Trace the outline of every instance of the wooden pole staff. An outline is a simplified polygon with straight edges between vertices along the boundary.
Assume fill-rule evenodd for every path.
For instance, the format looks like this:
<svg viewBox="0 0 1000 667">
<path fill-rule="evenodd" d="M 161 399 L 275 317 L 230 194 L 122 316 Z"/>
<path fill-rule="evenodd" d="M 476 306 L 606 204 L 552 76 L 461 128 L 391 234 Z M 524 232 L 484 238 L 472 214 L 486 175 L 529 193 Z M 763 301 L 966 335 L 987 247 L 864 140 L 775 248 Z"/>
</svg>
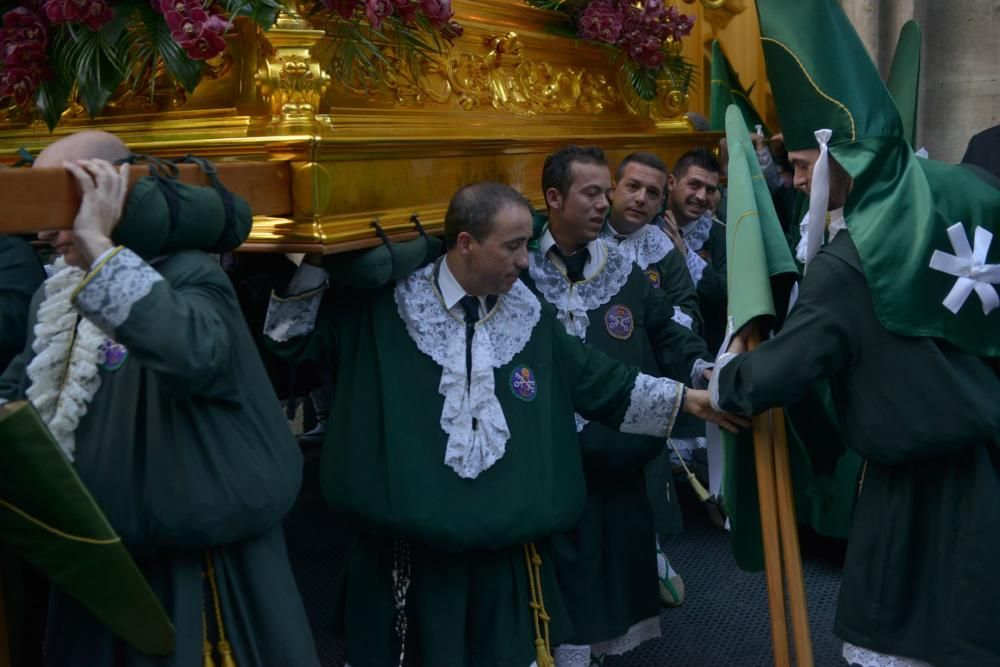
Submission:
<svg viewBox="0 0 1000 667">
<path fill-rule="evenodd" d="M 762 535 L 775 661 L 776 667 L 789 667 L 790 658 L 784 589 L 786 577 L 793 630 L 796 660 L 798 667 L 813 667 L 814 662 L 808 620 L 803 574 L 791 482 L 791 474 L 783 409 L 775 408 L 754 417 L 752 421 Z M 753 350 L 759 345 L 761 338 L 758 327 L 753 325 L 748 343 L 748 350 Z"/>
<path fill-rule="evenodd" d="M 773 450 L 779 526 L 793 632 L 796 662 L 799 667 L 813 667 L 813 657 L 800 550 L 791 481 L 791 472 L 789 460 L 784 411 L 780 407 L 770 410 L 772 422 Z"/>
<path fill-rule="evenodd" d="M 770 414 L 766 412 L 752 417 L 752 427 L 763 546 L 774 657 L 776 667 L 790 667 L 790 652 L 786 617 L 779 530 L 775 476 L 775 464 L 772 452 L 772 440 Z M 761 340 L 757 327 L 753 325 L 748 344 L 748 350 L 754 350 Z"/>
</svg>

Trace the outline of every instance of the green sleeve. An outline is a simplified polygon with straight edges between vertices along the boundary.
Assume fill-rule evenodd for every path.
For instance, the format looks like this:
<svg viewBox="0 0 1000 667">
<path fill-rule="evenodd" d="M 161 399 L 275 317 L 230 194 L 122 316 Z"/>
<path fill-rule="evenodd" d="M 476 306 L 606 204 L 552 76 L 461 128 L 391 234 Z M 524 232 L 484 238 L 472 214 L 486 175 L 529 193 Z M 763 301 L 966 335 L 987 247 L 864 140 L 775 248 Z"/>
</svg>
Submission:
<svg viewBox="0 0 1000 667">
<path fill-rule="evenodd" d="M 736 356 L 717 367 L 713 379 L 713 395 L 717 386 L 717 403 L 725 410 L 744 415 L 757 414 L 773 407 L 797 403 L 811 392 L 816 382 L 849 367 L 860 355 L 860 338 L 852 328 L 859 295 L 864 298 L 864 277 L 840 260 L 826 253 L 819 253 L 810 265 L 808 277 L 802 282 L 799 297 L 782 330 L 773 338 L 763 343 L 754 351 Z"/>
<path fill-rule="evenodd" d="M 264 330 L 266 346 L 287 363 L 294 366 L 307 362 L 319 364 L 326 368 L 331 367 L 336 356 L 337 344 L 337 324 L 353 314 L 351 301 L 359 292 L 351 290 L 337 291 L 331 288 L 321 287 L 298 295 L 283 297 L 272 294 Z"/>
<path fill-rule="evenodd" d="M 659 262 L 661 277 L 661 287 L 672 305 L 678 307 L 686 315 L 692 319 L 692 330 L 700 335 L 703 325 L 703 321 L 700 313 L 698 296 L 696 287 L 692 279 L 684 258 L 679 251 L 672 250 Z"/>
<path fill-rule="evenodd" d="M 234 375 L 227 372 L 233 363 L 232 344 L 232 326 L 245 326 L 230 282 L 220 266 L 206 254 L 192 251 L 173 254 L 157 263 L 156 269 L 128 249 L 119 248 L 92 270 L 74 294 L 74 306 L 110 337 L 127 347 L 131 357 L 157 376 L 166 392 L 181 400 L 198 396 L 230 401 L 237 393 L 231 385 Z"/>
<path fill-rule="evenodd" d="M 29 305 L 34 293 L 44 280 L 45 274 L 30 245 L 18 237 L 0 236 L 0 370 L 4 369 L 13 357 L 23 350 L 27 326 Z"/>
<path fill-rule="evenodd" d="M 703 305 L 709 304 L 713 307 L 720 308 L 724 311 L 727 297 L 727 267 L 725 227 L 719 224 L 713 224 L 710 231 L 710 236 L 703 249 L 710 253 L 710 258 L 704 270 L 698 285 L 698 293 Z"/>
<path fill-rule="evenodd" d="M 688 384 L 690 383 L 694 365 L 699 359 L 707 361 L 711 358 L 704 340 L 695 332 L 676 322 L 673 318 L 673 306 L 663 290 L 653 288 L 644 284 L 645 318 L 644 325 L 648 333 L 655 358 L 663 376 Z"/>
</svg>

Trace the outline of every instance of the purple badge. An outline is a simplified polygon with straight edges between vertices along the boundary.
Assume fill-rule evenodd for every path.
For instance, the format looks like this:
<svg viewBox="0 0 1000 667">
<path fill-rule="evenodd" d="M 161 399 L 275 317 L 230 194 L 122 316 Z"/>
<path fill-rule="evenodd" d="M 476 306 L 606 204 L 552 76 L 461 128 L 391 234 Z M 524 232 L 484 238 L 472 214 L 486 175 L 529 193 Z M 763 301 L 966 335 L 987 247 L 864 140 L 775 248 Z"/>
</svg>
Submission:
<svg viewBox="0 0 1000 667">
<path fill-rule="evenodd" d="M 101 345 L 99 349 L 102 352 L 103 358 L 100 364 L 102 368 L 110 372 L 116 371 L 124 364 L 128 357 L 128 349 L 124 346 L 107 338 Z"/>
<path fill-rule="evenodd" d="M 537 394 L 537 389 L 535 376 L 533 370 L 526 366 L 516 366 L 510 376 L 509 385 L 511 390 L 514 395 L 521 400 L 530 402 L 534 400 Z"/>
<path fill-rule="evenodd" d="M 647 269 L 644 273 L 655 289 L 656 288 L 660 288 L 661 280 L 659 271 L 655 269 Z"/>
<path fill-rule="evenodd" d="M 612 305 L 607 310 L 604 318 L 607 331 L 613 337 L 621 340 L 625 340 L 629 339 L 633 332 L 634 328 L 633 314 L 629 308 L 623 305 Z"/>
</svg>

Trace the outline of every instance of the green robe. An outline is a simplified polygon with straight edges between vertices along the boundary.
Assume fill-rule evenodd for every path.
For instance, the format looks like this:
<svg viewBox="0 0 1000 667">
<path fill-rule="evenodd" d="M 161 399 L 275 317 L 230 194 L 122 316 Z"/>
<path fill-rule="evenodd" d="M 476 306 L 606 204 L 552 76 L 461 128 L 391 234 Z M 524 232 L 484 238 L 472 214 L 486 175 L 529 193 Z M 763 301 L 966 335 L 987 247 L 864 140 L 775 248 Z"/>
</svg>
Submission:
<svg viewBox="0 0 1000 667">
<path fill-rule="evenodd" d="M 73 305 L 107 336 L 98 366 L 100 385 L 75 431 L 74 465 L 79 475 L 131 553 L 176 627 L 177 648 L 171 657 L 155 661 L 133 652 L 73 600 L 55 591 L 51 596 L 46 651 L 48 665 L 159 666 L 191 667 L 202 660 L 203 612 L 208 619 L 208 635 L 213 644 L 218 638 L 214 605 L 205 578 L 205 553 L 212 553 L 225 634 L 239 667 L 308 666 L 319 665 L 304 608 L 289 566 L 280 522 L 296 498 L 301 479 L 302 459 L 260 362 L 227 276 L 213 259 L 200 252 L 179 252 L 148 265 L 128 250 L 120 250 L 91 272 Z M 27 345 L 0 379 L 0 399 L 23 399 L 30 383 L 25 370 L 34 357 L 32 334 Z M 31 309 L 32 332 L 45 288 L 36 293 Z"/>
<path fill-rule="evenodd" d="M 1000 378 L 984 361 L 936 339 L 899 336 L 879 323 L 854 243 L 845 230 L 817 254 L 802 285 L 799 299 L 780 334 L 753 352 L 736 356 L 716 370 L 718 405 L 739 414 L 756 414 L 768 408 L 797 402 L 823 378 L 829 380 L 845 440 L 866 460 L 850 535 L 835 625 L 836 635 L 853 644 L 883 653 L 922 659 L 938 667 L 966 667 L 1000 664 L 1000 634 L 996 633 L 1000 609 L 1000 580 L 994 571 L 1000 547 L 1000 401 Z"/>
<path fill-rule="evenodd" d="M 658 637 L 660 604 L 657 586 L 654 510 L 663 517 L 670 516 L 666 485 L 651 499 L 647 496 L 645 468 L 664 456 L 664 439 L 624 434 L 600 424 L 587 423 L 580 433 L 587 487 L 587 504 L 582 517 L 570 531 L 552 539 L 557 575 L 576 630 L 568 645 L 592 645 L 634 634 L 627 645 L 648 637 L 645 627 L 628 632 L 640 623 L 650 624 Z M 656 288 L 642 269 L 618 252 L 613 240 L 608 242 L 609 255 L 600 272 L 573 286 L 577 290 L 587 289 L 586 282 L 601 282 L 601 272 L 619 272 L 624 280 L 619 290 L 585 312 L 589 322 L 584 335 L 588 344 L 612 357 L 638 367 L 650 375 L 664 375 L 688 383 L 695 360 L 709 356 L 700 337 L 673 320 L 673 306 L 662 289 Z M 531 253 L 532 269 L 522 278 L 542 298 L 559 305 L 561 296 L 572 287 L 559 268 L 534 249 Z M 631 313 L 628 335 L 615 325 L 623 307 Z"/>
<path fill-rule="evenodd" d="M 24 347 L 29 305 L 33 294 L 45 278 L 45 274 L 30 245 L 18 237 L 12 236 L 0 236 L 0 373 Z"/>
<path fill-rule="evenodd" d="M 727 269 L 725 225 L 712 220 L 706 239 L 694 234 L 692 229 L 684 235 L 689 247 L 687 263 L 696 284 L 702 319 L 704 323 L 702 335 L 711 351 L 716 352 L 721 345 L 725 334 L 727 310 Z M 698 262 L 691 256 L 692 252 L 704 262 Z M 701 224 L 701 219 L 695 225 Z"/>
<path fill-rule="evenodd" d="M 270 341 L 275 350 L 294 361 L 310 359 L 329 367 L 335 376 L 330 421 L 321 461 L 322 490 L 329 505 L 357 524 L 335 612 L 335 628 L 345 639 L 345 658 L 354 667 L 380 667 L 398 662 L 401 643 L 394 626 L 393 568 L 408 560 L 410 585 L 406 597 L 407 655 L 434 667 L 527 667 L 536 657 L 523 543 L 536 541 L 542 557 L 542 584 L 553 646 L 571 637 L 572 627 L 559 590 L 547 537 L 571 529 L 585 507 L 585 486 L 573 412 L 613 427 L 622 427 L 634 398 L 638 371 L 596 352 L 565 332 L 548 305 L 540 304 L 540 315 L 522 348 L 493 371 L 494 391 L 510 431 L 503 456 L 473 478 L 463 478 L 444 461 L 448 438 L 442 427 L 442 365 L 419 347 L 401 316 L 394 283 L 374 290 L 327 291 L 316 311 L 309 312 L 320 291 L 277 300 L 294 325 Z M 400 282 L 427 296 L 414 327 L 448 325 L 450 317 L 433 285 L 433 267 L 425 267 Z M 505 312 L 514 299 L 505 294 L 475 330 Z M 527 371 L 533 382 L 529 395 L 519 394 L 515 383 Z M 393 552 L 404 540 L 410 547 L 409 559 L 395 559 Z M 432 338 L 444 342 L 454 335 L 445 328 Z M 315 317 L 315 327 L 294 324 Z M 465 342 L 461 323 L 455 335 Z M 515 326 L 532 326 L 529 318 Z"/>
</svg>

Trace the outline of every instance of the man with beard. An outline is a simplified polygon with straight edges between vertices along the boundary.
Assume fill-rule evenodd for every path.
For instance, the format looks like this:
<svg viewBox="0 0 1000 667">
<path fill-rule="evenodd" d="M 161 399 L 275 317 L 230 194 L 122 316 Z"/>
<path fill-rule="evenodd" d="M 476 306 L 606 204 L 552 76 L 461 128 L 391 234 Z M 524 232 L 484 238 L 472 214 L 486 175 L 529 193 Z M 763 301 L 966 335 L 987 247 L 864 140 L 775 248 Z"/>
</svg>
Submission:
<svg viewBox="0 0 1000 667">
<path fill-rule="evenodd" d="M 647 373 L 698 383 L 704 380 L 708 353 L 701 338 L 673 320 L 673 305 L 614 241 L 600 237 L 609 208 L 610 174 L 603 152 L 599 148 L 569 146 L 546 158 L 541 181 L 549 215 L 539 217 L 529 256 L 530 264 L 525 280 L 537 295 L 553 306 L 566 331 L 615 358 L 637 366 Z M 553 538 L 556 572 L 574 622 L 575 635 L 555 652 L 557 665 L 566 667 L 625 652 L 660 634 L 659 597 L 652 583 L 656 580 L 655 529 L 644 477 L 645 466 L 664 450 L 663 439 L 618 433 L 577 415 L 587 483 L 587 503 L 584 514 L 570 532 Z"/>
<path fill-rule="evenodd" d="M 155 181 L 139 181 L 128 195 L 128 166 L 113 167 L 111 162 L 129 158 L 128 147 L 111 133 L 87 131 L 56 141 L 40 153 L 32 168 L 66 167 L 75 177 L 83 194 L 73 229 L 41 233 L 61 257 L 31 303 L 27 345 L 0 377 L 0 402 L 29 399 L 156 594 L 177 632 L 175 653 L 155 661 L 164 667 L 210 664 L 216 655 L 223 665 L 313 667 L 319 665 L 307 619 L 287 557 L 281 521 L 296 498 L 301 480 L 302 460 L 263 369 L 229 281 L 216 260 L 189 247 L 231 250 L 243 242 L 250 229 L 250 209 L 236 197 L 226 214 L 218 191 L 175 185 L 175 220 L 154 199 Z M 122 641 L 73 598 L 56 590 L 50 596 L 44 664 L 54 667 L 86 665 L 132 667 L 152 662 Z M 111 239 L 124 231 L 140 242 L 153 238 L 166 239 L 145 257 Z"/>
<path fill-rule="evenodd" d="M 335 393 L 320 466 L 325 500 L 357 525 L 335 607 L 335 630 L 346 639 L 346 662 L 355 667 L 381 667 L 412 662 L 438 667 L 523 667 L 550 664 L 549 646 L 572 637 L 572 625 L 556 581 L 557 566 L 548 537 L 569 529 L 582 512 L 586 494 L 573 413 L 578 413 L 620 431 L 663 438 L 680 410 L 726 421 L 701 409 L 708 396 L 672 380 L 651 377 L 589 348 L 573 337 L 518 277 L 527 265 L 532 226 L 530 204 L 515 190 L 496 183 L 476 183 L 456 192 L 445 216 L 445 256 L 397 280 L 373 289 L 326 290 L 327 274 L 308 257 L 289 285 L 289 297 L 273 296 L 265 331 L 276 350 L 295 360 L 309 358 L 332 370 Z"/>
<path fill-rule="evenodd" d="M 713 219 L 712 203 L 718 194 L 721 168 L 717 159 L 706 149 L 692 149 L 680 158 L 668 178 L 668 190 L 667 207 L 663 215 L 663 228 L 687 263 L 692 279 L 696 285 L 704 327 L 702 334 L 710 350 L 717 351 L 724 337 L 727 306 L 725 227 Z"/>
</svg>

